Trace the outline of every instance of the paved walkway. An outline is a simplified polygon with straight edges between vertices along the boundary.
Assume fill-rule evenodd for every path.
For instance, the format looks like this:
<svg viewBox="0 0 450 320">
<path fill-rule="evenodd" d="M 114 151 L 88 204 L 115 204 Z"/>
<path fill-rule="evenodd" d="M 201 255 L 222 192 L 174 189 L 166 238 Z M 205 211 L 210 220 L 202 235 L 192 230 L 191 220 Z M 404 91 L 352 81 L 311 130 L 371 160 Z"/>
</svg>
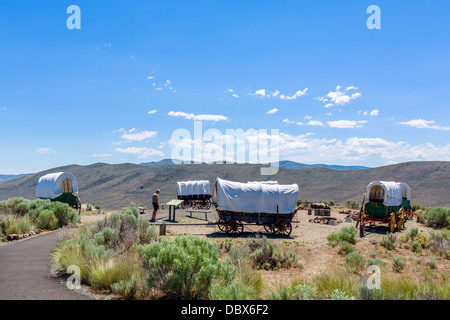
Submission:
<svg viewBox="0 0 450 320">
<path fill-rule="evenodd" d="M 49 233 L 24 240 L 20 242 L 0 246 L 0 300 L 86 300 L 92 298 L 70 290 L 50 273 L 50 257 L 59 240 L 59 234 L 56 230 L 55 232 Z"/>
<path fill-rule="evenodd" d="M 0 300 L 88 300 L 92 298 L 69 289 L 59 280 L 52 275 L 50 271 L 51 270 L 50 261 L 52 252 L 56 247 L 59 241 L 59 232 L 55 231 L 47 234 L 37 236 L 18 242 L 0 246 Z M 157 217 L 160 222 L 168 217 L 168 213 L 163 211 Z M 151 219 L 151 213 L 142 216 L 142 218 Z"/>
</svg>

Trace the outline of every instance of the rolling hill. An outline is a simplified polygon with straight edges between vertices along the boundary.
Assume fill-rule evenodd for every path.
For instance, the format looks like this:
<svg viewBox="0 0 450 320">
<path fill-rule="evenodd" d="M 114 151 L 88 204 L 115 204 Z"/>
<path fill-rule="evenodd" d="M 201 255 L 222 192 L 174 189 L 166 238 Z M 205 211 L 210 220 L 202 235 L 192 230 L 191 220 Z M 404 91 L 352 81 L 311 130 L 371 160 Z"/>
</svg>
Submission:
<svg viewBox="0 0 450 320">
<path fill-rule="evenodd" d="M 97 204 L 109 209 L 116 209 L 124 207 L 133 202 L 150 206 L 151 196 L 157 188 L 161 189 L 161 198 L 163 202 L 176 198 L 176 192 L 175 181 L 207 179 L 213 183 L 216 177 L 241 182 L 264 180 L 276 180 L 283 184 L 298 183 L 300 190 L 300 199 L 309 201 L 332 200 L 342 203 L 348 200 L 362 201 L 362 196 L 368 183 L 375 180 L 400 181 L 407 182 L 412 188 L 412 202 L 427 206 L 445 206 L 450 207 L 450 162 L 410 162 L 400 164 L 362 170 L 351 170 L 341 171 L 322 168 L 294 169 L 281 169 L 275 176 L 260 176 L 261 165 L 225 165 L 209 164 L 187 165 L 169 165 L 151 166 L 131 164 L 118 164 L 114 165 L 99 163 L 87 166 L 71 165 L 50 170 L 4 182 L 0 184 L 0 200 L 21 196 L 30 199 L 34 198 L 36 184 L 40 176 L 49 173 L 63 171 L 72 172 L 77 178 L 79 185 L 81 199 L 83 203 Z"/>
<path fill-rule="evenodd" d="M 369 167 L 359 166 L 345 166 L 337 165 L 315 164 L 308 164 L 300 163 L 288 160 L 283 160 L 273 164 L 279 168 L 288 169 L 296 169 L 319 168 L 325 168 L 329 169 L 342 171 L 351 170 L 360 170 L 369 169 Z M 151 166 L 168 165 L 175 165 L 172 159 L 165 159 L 155 162 L 140 163 L 143 165 Z M 184 164 L 194 164 L 194 162 L 184 162 Z M 197 162 L 196 164 L 201 164 Z M 181 162 L 180 160 L 177 161 Z"/>
<path fill-rule="evenodd" d="M 26 174 L 10 175 L 0 174 L 0 183 L 3 182 L 14 179 L 29 175 L 31 174 Z"/>
</svg>

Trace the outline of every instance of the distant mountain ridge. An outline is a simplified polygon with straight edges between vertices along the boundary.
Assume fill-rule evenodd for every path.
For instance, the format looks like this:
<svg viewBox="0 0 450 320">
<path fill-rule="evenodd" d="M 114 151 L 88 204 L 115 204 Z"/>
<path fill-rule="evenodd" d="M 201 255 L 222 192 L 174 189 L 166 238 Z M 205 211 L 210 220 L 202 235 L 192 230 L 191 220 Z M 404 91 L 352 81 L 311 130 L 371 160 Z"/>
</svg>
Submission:
<svg viewBox="0 0 450 320">
<path fill-rule="evenodd" d="M 290 169 L 297 169 L 318 168 L 325 168 L 333 170 L 341 171 L 354 170 L 363 170 L 370 169 L 369 167 L 361 166 L 348 166 L 336 165 L 316 164 L 312 164 L 312 165 L 294 162 L 294 161 L 285 160 L 277 163 L 279 168 Z"/>
<path fill-rule="evenodd" d="M 370 169 L 369 167 L 361 166 L 347 166 L 337 165 L 315 164 L 311 164 L 313 165 L 308 164 L 300 163 L 288 160 L 284 160 L 276 163 L 274 165 L 284 169 L 296 169 L 319 168 L 325 168 L 333 170 L 341 171 L 352 170 L 361 170 Z M 164 159 L 156 162 L 141 163 L 141 165 L 153 166 L 166 165 L 176 165 L 172 159 Z M 190 162 L 184 163 L 182 164 L 194 164 L 191 160 Z M 181 163 L 181 160 L 174 160 L 177 162 Z M 199 162 L 195 162 L 195 164 L 199 164 Z"/>
<path fill-rule="evenodd" d="M 0 174 L 0 183 L 3 182 L 14 179 L 30 175 L 32 174 L 24 174 L 10 175 Z"/>
<path fill-rule="evenodd" d="M 260 169 L 268 166 L 244 164 L 237 164 L 162 165 L 112 164 L 98 163 L 86 166 L 72 165 L 52 169 L 0 183 L 0 200 L 16 197 L 34 198 L 38 179 L 45 174 L 63 171 L 71 172 L 77 177 L 80 197 L 83 203 L 89 203 L 95 205 L 100 205 L 108 209 L 119 209 L 127 206 L 132 202 L 151 207 L 151 196 L 157 188 L 161 190 L 160 198 L 163 203 L 176 198 L 176 182 L 191 180 L 209 180 L 212 187 L 217 177 L 228 180 L 243 182 L 254 181 L 275 180 L 282 184 L 298 184 L 300 191 L 299 197 L 303 200 L 313 201 L 332 200 L 341 204 L 348 200 L 361 202 L 367 185 L 371 182 L 379 180 L 406 182 L 411 186 L 412 202 L 427 206 L 439 206 L 450 207 L 450 162 L 409 162 L 364 170 L 348 170 L 340 171 L 323 168 L 291 169 L 280 168 L 277 174 L 269 176 L 262 176 Z"/>
</svg>

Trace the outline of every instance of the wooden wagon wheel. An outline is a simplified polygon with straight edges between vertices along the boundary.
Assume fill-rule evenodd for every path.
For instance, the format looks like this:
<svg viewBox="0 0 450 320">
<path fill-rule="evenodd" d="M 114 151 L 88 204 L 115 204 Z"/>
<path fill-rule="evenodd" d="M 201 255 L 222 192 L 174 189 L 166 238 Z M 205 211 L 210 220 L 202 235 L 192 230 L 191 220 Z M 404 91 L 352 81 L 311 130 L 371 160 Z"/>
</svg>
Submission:
<svg viewBox="0 0 450 320">
<path fill-rule="evenodd" d="M 290 236 L 290 235 L 292 231 L 292 226 L 290 222 L 284 221 L 277 221 L 273 226 L 273 232 L 274 234 L 278 234 L 286 236 Z"/>
<path fill-rule="evenodd" d="M 359 227 L 360 229 L 360 237 L 363 238 L 364 236 L 365 229 L 364 231 L 365 225 L 365 211 L 363 210 L 360 215 Z M 357 226 L 355 227 L 358 227 L 358 223 Z"/>
<path fill-rule="evenodd" d="M 391 215 L 390 224 L 390 230 L 392 234 L 395 230 L 396 224 L 396 216 L 394 211 Z"/>
<path fill-rule="evenodd" d="M 266 232 L 271 233 L 273 233 L 273 225 L 268 224 L 264 224 L 264 228 Z"/>
<path fill-rule="evenodd" d="M 220 218 L 217 223 L 218 225 L 219 230 L 223 232 L 227 232 L 228 226 L 227 222 L 223 219 Z"/>
<path fill-rule="evenodd" d="M 80 198 L 77 196 L 77 200 L 78 204 L 77 203 L 78 214 L 81 215 L 82 205 Z"/>
<path fill-rule="evenodd" d="M 402 230 L 403 228 L 404 223 L 405 219 L 405 211 L 402 207 L 400 210 L 401 215 L 397 221 L 397 228 L 398 230 Z"/>
<path fill-rule="evenodd" d="M 243 233 L 244 226 L 243 226 L 242 222 L 241 222 L 237 220 L 233 220 L 228 223 L 227 224 L 227 229 L 224 231 L 227 233 L 234 234 L 234 235 Z"/>
</svg>

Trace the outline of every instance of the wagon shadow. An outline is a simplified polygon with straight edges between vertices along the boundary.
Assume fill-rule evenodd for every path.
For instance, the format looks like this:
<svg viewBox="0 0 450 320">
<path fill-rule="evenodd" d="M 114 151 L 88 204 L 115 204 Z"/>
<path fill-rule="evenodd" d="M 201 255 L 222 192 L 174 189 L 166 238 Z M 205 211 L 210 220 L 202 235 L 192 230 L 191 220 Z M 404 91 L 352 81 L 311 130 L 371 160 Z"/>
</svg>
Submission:
<svg viewBox="0 0 450 320">
<path fill-rule="evenodd" d="M 294 239 L 294 237 L 290 236 L 289 237 L 283 236 L 279 236 L 271 234 L 264 232 L 245 232 L 238 234 L 235 235 L 222 232 L 212 232 L 214 233 L 207 234 L 206 237 L 209 238 L 217 239 L 224 238 L 236 238 L 257 239 L 263 239 L 261 238 L 265 237 L 268 239 Z"/>
<path fill-rule="evenodd" d="M 390 228 L 386 226 L 368 226 L 364 228 L 364 231 L 365 235 L 373 234 L 386 235 L 390 234 Z M 393 234 L 402 233 L 397 230 Z"/>
</svg>

